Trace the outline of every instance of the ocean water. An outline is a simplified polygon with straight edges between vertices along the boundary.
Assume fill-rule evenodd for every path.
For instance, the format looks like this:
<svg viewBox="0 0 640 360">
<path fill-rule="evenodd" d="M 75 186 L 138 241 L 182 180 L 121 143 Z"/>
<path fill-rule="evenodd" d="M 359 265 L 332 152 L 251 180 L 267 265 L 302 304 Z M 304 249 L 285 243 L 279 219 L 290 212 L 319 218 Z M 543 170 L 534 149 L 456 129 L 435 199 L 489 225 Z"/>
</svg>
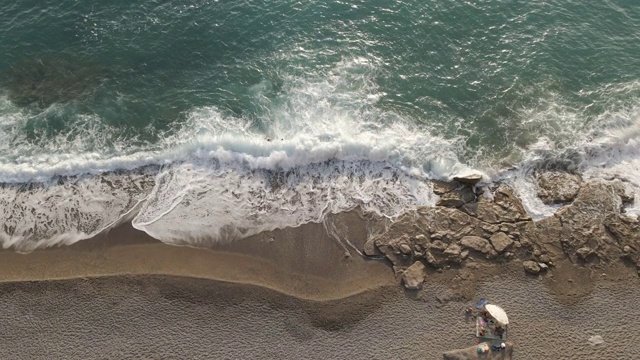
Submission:
<svg viewBox="0 0 640 360">
<path fill-rule="evenodd" d="M 125 221 L 167 243 L 194 244 L 238 239 L 265 230 L 323 220 L 326 215 L 358 207 L 389 219 L 407 210 L 437 201 L 428 181 L 479 171 L 488 183 L 499 179 L 513 183 L 533 217 L 547 216 L 555 211 L 536 198 L 533 176 L 540 169 L 568 169 L 589 177 L 620 178 L 634 191 L 640 188 L 640 5 L 636 0 L 463 1 L 233 1 L 221 0 L 105 2 L 43 0 L 0 3 L 0 163 L 0 243 L 21 251 L 79 241 Z M 627 210 L 637 212 L 637 204 Z"/>
</svg>

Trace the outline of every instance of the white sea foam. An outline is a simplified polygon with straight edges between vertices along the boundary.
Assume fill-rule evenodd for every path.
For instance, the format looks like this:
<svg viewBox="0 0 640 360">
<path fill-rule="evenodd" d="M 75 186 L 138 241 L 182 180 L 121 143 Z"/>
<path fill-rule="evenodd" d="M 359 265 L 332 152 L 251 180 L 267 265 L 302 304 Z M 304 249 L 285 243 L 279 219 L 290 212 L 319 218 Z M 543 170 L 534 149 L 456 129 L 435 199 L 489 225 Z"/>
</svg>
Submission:
<svg viewBox="0 0 640 360">
<path fill-rule="evenodd" d="M 533 173 L 539 168 L 558 161 L 588 177 L 619 177 L 637 191 L 640 187 L 640 120 L 634 104 L 599 116 L 591 126 L 580 126 L 580 112 L 552 101 L 543 109 L 522 111 L 523 126 L 534 129 L 527 121 L 541 124 L 545 135 L 522 149 L 511 171 L 494 166 L 497 161 L 459 161 L 465 139 L 437 137 L 429 128 L 376 105 L 381 95 L 370 78 L 376 64 L 366 59 L 349 59 L 321 78 L 287 79 L 289 86 L 280 98 L 264 103 L 264 119 L 249 119 L 226 115 L 214 107 L 202 107 L 191 110 L 179 131 L 166 134 L 158 144 L 135 148 L 94 138 L 93 143 L 64 141 L 65 134 L 39 149 L 17 137 L 15 129 L 24 119 L 16 109 L 0 113 L 0 140 L 11 140 L 19 149 L 2 148 L 0 160 L 0 182 L 8 183 L 0 192 L 2 204 L 0 240 L 4 248 L 12 246 L 25 251 L 38 247 L 72 243 L 96 234 L 125 218 L 131 218 L 133 225 L 159 239 L 173 244 L 195 244 L 236 239 L 267 230 L 320 221 L 327 215 L 359 207 L 366 211 L 392 218 L 416 206 L 433 205 L 436 200 L 427 179 L 444 179 L 470 171 L 480 171 L 488 181 L 495 179 L 511 182 L 534 219 L 548 216 L 558 209 L 543 204 L 537 196 Z M 148 165 L 160 166 L 142 172 L 104 173 L 115 170 L 134 170 Z M 33 181 L 48 182 L 27 191 L 19 184 Z M 86 137 L 96 131 L 97 122 L 87 119 Z M 263 84 L 252 89 L 257 99 L 262 98 Z M 61 185 L 49 183 L 63 174 L 72 178 L 61 178 Z M 637 211 L 633 204 L 628 211 Z"/>
</svg>

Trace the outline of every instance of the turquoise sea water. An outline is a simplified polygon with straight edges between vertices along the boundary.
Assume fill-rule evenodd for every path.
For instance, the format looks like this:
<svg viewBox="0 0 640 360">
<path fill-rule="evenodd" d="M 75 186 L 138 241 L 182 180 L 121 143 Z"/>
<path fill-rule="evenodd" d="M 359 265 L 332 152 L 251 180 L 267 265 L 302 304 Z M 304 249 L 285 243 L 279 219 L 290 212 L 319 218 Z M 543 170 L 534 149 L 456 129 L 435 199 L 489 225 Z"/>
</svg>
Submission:
<svg viewBox="0 0 640 360">
<path fill-rule="evenodd" d="M 5 183 L 2 218 L 22 218 L 0 236 L 4 245 L 69 243 L 88 236 L 127 215 L 136 227 L 168 242 L 207 237 L 240 237 L 266 229 L 322 220 L 324 214 L 358 207 L 391 217 L 411 207 L 434 202 L 426 180 L 479 170 L 489 180 L 506 177 L 521 179 L 538 167 L 561 167 L 591 175 L 598 168 L 638 185 L 640 164 L 635 163 L 640 137 L 640 4 L 636 1 L 331 1 L 104 1 L 18 1 L 0 5 L 0 181 Z M 69 200 L 64 211 L 51 212 L 45 200 L 55 196 Z M 15 190 L 29 183 L 39 185 L 30 193 L 17 196 Z M 34 224 L 45 219 L 51 224 L 34 233 Z M 106 189 L 104 176 L 116 177 Z"/>
</svg>

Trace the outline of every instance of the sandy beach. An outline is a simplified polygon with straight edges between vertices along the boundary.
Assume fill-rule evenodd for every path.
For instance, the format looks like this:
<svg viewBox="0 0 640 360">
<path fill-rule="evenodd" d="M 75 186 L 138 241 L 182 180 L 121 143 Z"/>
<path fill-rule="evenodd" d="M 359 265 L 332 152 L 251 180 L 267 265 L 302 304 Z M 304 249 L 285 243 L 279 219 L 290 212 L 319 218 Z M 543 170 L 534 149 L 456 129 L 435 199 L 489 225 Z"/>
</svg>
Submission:
<svg viewBox="0 0 640 360">
<path fill-rule="evenodd" d="M 531 277 L 515 264 L 505 264 L 493 270 L 470 265 L 456 272 L 483 273 L 464 292 L 452 285 L 460 282 L 452 271 L 429 273 L 421 292 L 403 290 L 386 261 L 365 259 L 352 249 L 346 257 L 344 245 L 326 235 L 321 224 L 309 224 L 299 228 L 281 230 L 209 249 L 170 246 L 162 244 L 125 225 L 94 239 L 63 248 L 39 250 L 27 255 L 6 251 L 0 252 L 2 309 L 0 331 L 6 337 L 0 356 L 7 359 L 110 359 L 114 358 L 273 359 L 440 359 L 445 351 L 475 345 L 474 324 L 465 319 L 463 310 L 473 298 L 486 297 L 507 309 L 511 320 L 509 339 L 515 346 L 513 359 L 633 359 L 640 351 L 638 343 L 640 308 L 634 305 L 640 294 L 640 282 L 632 277 L 586 273 L 580 269 L 564 268 L 571 280 L 559 276 Z M 355 240 L 364 225 L 354 213 L 343 215 Z M 590 345 L 589 337 L 601 335 L 605 344 Z"/>
<path fill-rule="evenodd" d="M 187 359 L 342 359 L 539 360 L 640 359 L 640 0 L 616 1 L 105 1 L 0 1 L 0 224 L 0 360 Z"/>
</svg>

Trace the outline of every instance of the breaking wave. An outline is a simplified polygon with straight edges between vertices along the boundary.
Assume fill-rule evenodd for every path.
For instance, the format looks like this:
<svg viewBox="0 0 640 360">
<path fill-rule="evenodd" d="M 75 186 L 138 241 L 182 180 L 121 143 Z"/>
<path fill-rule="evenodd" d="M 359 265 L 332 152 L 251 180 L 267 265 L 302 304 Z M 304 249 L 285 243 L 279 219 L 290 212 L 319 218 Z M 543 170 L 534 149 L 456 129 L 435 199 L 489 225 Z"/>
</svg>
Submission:
<svg viewBox="0 0 640 360">
<path fill-rule="evenodd" d="M 482 172 L 487 183 L 496 180 L 511 182 L 534 218 L 548 216 L 556 209 L 542 204 L 535 194 L 535 171 L 546 168 L 560 168 L 581 173 L 586 177 L 620 178 L 635 190 L 640 189 L 640 113 L 637 103 L 640 84 L 633 83 L 593 90 L 600 99 L 625 91 L 625 104 L 611 104 L 609 110 L 590 116 L 588 108 L 573 108 L 552 94 L 535 107 L 522 110 L 508 125 L 514 134 L 528 133 L 530 140 L 514 137 L 498 155 L 485 148 L 470 148 L 463 133 L 445 133 L 423 121 L 380 104 L 381 93 L 372 79 L 377 67 L 375 59 L 353 58 L 342 61 L 326 74 L 313 78 L 289 78 L 281 95 L 274 100 L 263 101 L 263 92 L 272 85 L 265 81 L 252 88 L 254 99 L 262 108 L 262 117 L 244 117 L 226 113 L 212 106 L 190 109 L 180 127 L 159 135 L 160 142 L 118 143 L 99 122 L 86 117 L 84 127 L 56 135 L 50 142 L 36 146 L 16 130 L 25 117 L 4 98 L 0 118 L 0 210 L 0 241 L 3 247 L 27 251 L 40 247 L 70 244 L 95 235 L 124 221 L 131 221 L 133 226 L 166 243 L 200 245 L 237 239 L 268 230 L 321 221 L 328 215 L 358 208 L 390 219 L 416 207 L 434 205 L 437 200 L 428 179 L 445 179 L 471 172 Z M 44 111 L 62 111 L 57 104 Z"/>
</svg>

